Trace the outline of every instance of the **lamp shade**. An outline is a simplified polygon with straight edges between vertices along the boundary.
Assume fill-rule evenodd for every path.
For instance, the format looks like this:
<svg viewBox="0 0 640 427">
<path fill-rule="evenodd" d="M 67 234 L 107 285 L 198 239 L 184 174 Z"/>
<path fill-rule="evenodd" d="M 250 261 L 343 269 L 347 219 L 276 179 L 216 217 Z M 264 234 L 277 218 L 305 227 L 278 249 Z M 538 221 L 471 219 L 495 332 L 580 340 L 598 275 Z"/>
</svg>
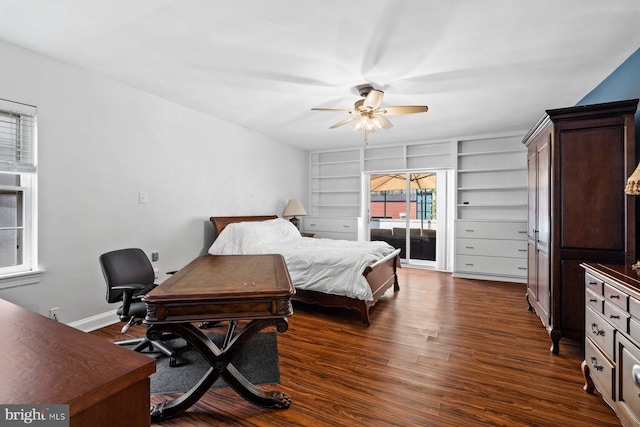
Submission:
<svg viewBox="0 0 640 427">
<path fill-rule="evenodd" d="M 629 195 L 640 195 L 640 163 L 631 176 L 628 178 L 626 187 L 625 188 L 625 193 Z"/>
<path fill-rule="evenodd" d="M 284 217 L 306 216 L 307 214 L 299 199 L 290 199 L 287 204 L 283 213 Z"/>
</svg>

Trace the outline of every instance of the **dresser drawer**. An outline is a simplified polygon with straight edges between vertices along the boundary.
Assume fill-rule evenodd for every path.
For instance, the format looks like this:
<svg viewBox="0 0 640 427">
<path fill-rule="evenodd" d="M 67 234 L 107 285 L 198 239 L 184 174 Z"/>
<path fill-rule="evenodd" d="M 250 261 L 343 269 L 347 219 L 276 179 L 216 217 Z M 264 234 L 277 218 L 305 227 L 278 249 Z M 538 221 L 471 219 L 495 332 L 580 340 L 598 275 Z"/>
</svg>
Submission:
<svg viewBox="0 0 640 427">
<path fill-rule="evenodd" d="M 622 310 L 618 307 L 612 304 L 608 301 L 605 301 L 604 306 L 604 317 L 614 324 L 616 328 L 624 333 L 628 333 L 628 325 L 630 316 L 627 312 Z"/>
<path fill-rule="evenodd" d="M 456 253 L 464 255 L 478 255 L 515 258 L 526 258 L 527 254 L 527 244 L 526 240 L 519 241 L 515 240 L 478 239 L 464 238 L 458 238 L 456 241 Z"/>
<path fill-rule="evenodd" d="M 618 340 L 616 352 L 617 367 L 619 370 L 618 377 L 619 383 L 617 387 L 618 393 L 617 400 L 619 405 L 623 407 L 628 417 L 633 421 L 634 425 L 640 425 L 639 419 L 640 417 L 640 386 L 635 379 L 634 371 L 638 372 L 640 368 L 640 351 L 636 345 L 622 336 Z"/>
<path fill-rule="evenodd" d="M 628 309 L 628 304 L 629 296 L 625 293 L 612 286 L 605 282 L 604 285 L 604 294 L 605 300 L 615 305 L 625 311 L 629 310 Z"/>
<path fill-rule="evenodd" d="M 463 255 L 456 255 L 455 259 L 456 265 L 456 271 L 464 272 L 497 275 L 514 276 L 526 276 L 527 272 L 527 259 L 507 258 L 479 256 Z"/>
<path fill-rule="evenodd" d="M 629 320 L 629 335 L 634 339 L 639 342 L 640 342 L 640 321 L 635 319 L 636 318 L 631 317 Z"/>
<path fill-rule="evenodd" d="M 595 311 L 600 313 L 604 313 L 604 297 L 600 294 L 595 293 L 591 289 L 587 288 L 585 291 L 585 300 L 586 306 L 591 307 Z"/>
<path fill-rule="evenodd" d="M 629 312 L 631 315 L 633 317 L 640 320 L 640 300 L 639 300 L 635 298 L 629 298 Z"/>
<path fill-rule="evenodd" d="M 593 344 L 589 338 L 585 340 L 585 361 L 589 369 L 590 376 L 601 394 L 608 396 L 613 397 L 615 374 L 615 365 Z"/>
<path fill-rule="evenodd" d="M 527 226 L 526 222 L 478 221 L 457 221 L 455 224 L 456 238 L 478 238 L 497 239 L 520 240 L 526 240 L 527 234 Z"/>
<path fill-rule="evenodd" d="M 604 295 L 604 282 L 600 279 L 586 272 L 585 275 L 585 285 L 586 289 L 589 289 L 593 291 L 598 294 Z"/>
<path fill-rule="evenodd" d="M 591 339 L 607 356 L 613 359 L 614 349 L 614 329 L 612 325 L 605 321 L 602 317 L 589 307 L 586 307 L 585 312 L 585 335 Z"/>
</svg>

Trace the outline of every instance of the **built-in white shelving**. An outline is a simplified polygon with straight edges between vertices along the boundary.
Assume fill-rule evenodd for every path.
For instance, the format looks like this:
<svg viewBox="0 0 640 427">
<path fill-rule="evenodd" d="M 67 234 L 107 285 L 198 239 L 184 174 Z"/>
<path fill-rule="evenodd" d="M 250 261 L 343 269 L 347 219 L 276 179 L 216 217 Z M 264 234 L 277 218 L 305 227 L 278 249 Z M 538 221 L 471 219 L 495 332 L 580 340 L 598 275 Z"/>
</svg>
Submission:
<svg viewBox="0 0 640 427">
<path fill-rule="evenodd" d="M 526 249 L 527 187 L 527 155 L 519 136 L 502 137 L 467 140 L 458 140 L 457 145 L 457 204 L 454 275 L 460 277 L 522 282 L 526 281 L 527 267 Z"/>
</svg>

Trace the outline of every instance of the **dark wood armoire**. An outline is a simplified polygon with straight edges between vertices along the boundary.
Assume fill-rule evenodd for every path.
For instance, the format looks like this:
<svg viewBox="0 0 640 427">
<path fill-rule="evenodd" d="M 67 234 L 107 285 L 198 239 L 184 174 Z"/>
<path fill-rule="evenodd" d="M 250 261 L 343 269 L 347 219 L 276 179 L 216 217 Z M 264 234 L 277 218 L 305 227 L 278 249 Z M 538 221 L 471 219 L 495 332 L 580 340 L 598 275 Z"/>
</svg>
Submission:
<svg viewBox="0 0 640 427">
<path fill-rule="evenodd" d="M 579 266 L 583 262 L 595 262 L 612 264 L 635 263 L 635 200 L 624 193 L 626 181 L 636 167 L 635 156 L 634 117 L 638 103 L 638 99 L 615 102 L 548 110 L 522 141 L 528 148 L 528 266 L 527 299 L 530 309 L 535 311 L 548 331 L 552 342 L 551 351 L 558 354 L 560 338 L 564 337 L 580 342 L 584 340 L 585 321 L 584 270 Z"/>
</svg>

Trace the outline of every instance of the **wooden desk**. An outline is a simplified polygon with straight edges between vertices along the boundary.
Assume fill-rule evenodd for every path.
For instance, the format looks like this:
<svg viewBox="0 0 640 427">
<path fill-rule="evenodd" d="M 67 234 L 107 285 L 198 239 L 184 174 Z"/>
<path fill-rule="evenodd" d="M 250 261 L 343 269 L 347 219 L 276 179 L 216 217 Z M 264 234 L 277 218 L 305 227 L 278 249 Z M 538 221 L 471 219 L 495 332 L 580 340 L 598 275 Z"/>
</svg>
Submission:
<svg viewBox="0 0 640 427">
<path fill-rule="evenodd" d="M 0 404 L 69 404 L 70 426 L 114 427 L 150 426 L 150 383 L 149 376 L 155 372 L 155 360 L 50 319 L 4 300 L 0 300 L 0 341 L 2 345 L 2 362 L 0 366 Z"/>
<path fill-rule="evenodd" d="M 229 362 L 248 340 L 265 327 L 276 326 L 279 333 L 288 329 L 287 317 L 293 314 L 291 298 L 295 291 L 282 255 L 236 255 L 198 257 L 143 298 L 148 310 L 145 321 L 149 326 L 146 334 L 153 339 L 166 332 L 172 333 L 182 337 L 201 353 L 212 367 L 193 388 L 179 398 L 156 405 L 151 412 L 151 419 L 155 422 L 178 415 L 188 409 L 208 390 L 218 377 L 222 377 L 236 392 L 249 401 L 260 406 L 284 410 L 290 406 L 290 397 L 282 392 L 266 392 L 253 385 Z M 230 326 L 222 349 L 218 348 L 203 332 L 192 324 L 196 322 L 219 321 L 230 320 Z M 235 326 L 238 320 L 251 320 L 242 330 L 235 334 Z"/>
</svg>

